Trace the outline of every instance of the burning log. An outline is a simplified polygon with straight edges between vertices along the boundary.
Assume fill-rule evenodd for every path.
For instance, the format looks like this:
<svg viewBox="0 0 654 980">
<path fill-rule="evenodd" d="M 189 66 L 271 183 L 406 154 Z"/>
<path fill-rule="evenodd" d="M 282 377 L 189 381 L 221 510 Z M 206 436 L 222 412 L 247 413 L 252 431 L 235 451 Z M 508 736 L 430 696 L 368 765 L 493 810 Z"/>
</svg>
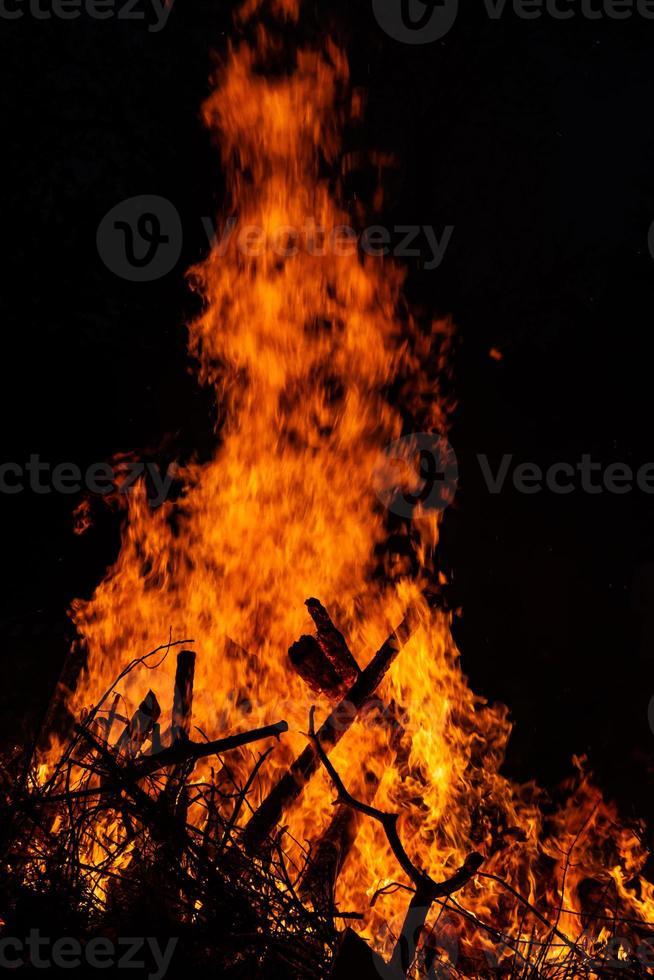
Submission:
<svg viewBox="0 0 654 980">
<path fill-rule="evenodd" d="M 316 598 L 310 598 L 305 603 L 317 629 L 317 642 L 328 660 L 342 679 L 344 684 L 349 687 L 354 684 L 361 672 L 355 659 L 348 647 L 342 633 L 336 628 L 324 606 Z"/>
<path fill-rule="evenodd" d="M 344 684 L 345 678 L 357 679 L 361 671 L 342 634 L 334 625 L 326 610 L 317 599 L 308 599 L 306 604 L 317 628 L 318 638 L 304 636 L 289 649 L 289 657 L 297 672 L 313 690 L 333 698 L 345 694 Z M 318 843 L 300 886 L 300 895 L 315 902 L 333 905 L 333 890 L 344 863 L 356 839 L 360 817 L 350 808 L 342 805 L 337 807 L 333 818 Z M 374 705 L 380 722 L 391 728 L 393 744 L 397 753 L 404 730 L 397 722 L 395 706 L 386 707 Z M 365 800 L 373 802 L 381 780 L 369 770 L 365 775 Z"/>
<path fill-rule="evenodd" d="M 347 689 L 348 685 L 344 684 L 344 680 L 326 656 L 318 641 L 313 636 L 303 636 L 290 647 L 288 652 L 290 664 L 294 670 L 305 682 L 310 689 L 318 694 L 324 694 L 333 699 L 343 695 Z"/>
<path fill-rule="evenodd" d="M 346 676 L 357 678 L 361 672 L 342 635 L 333 624 L 327 612 L 317 599 L 309 599 L 306 604 L 318 629 L 318 639 L 312 636 L 304 636 L 289 648 L 289 661 L 311 690 L 333 699 L 344 695 L 349 685 L 344 684 Z M 316 903 L 326 902 L 328 906 L 333 905 L 333 890 L 342 866 L 356 839 L 358 828 L 357 813 L 346 807 L 340 806 L 318 843 L 300 885 L 300 896 Z M 367 799 L 373 800 L 380 782 L 374 773 L 366 772 Z"/>
<path fill-rule="evenodd" d="M 396 658 L 419 624 L 417 608 L 411 607 L 400 625 L 387 639 L 368 665 L 359 675 L 346 695 L 332 711 L 320 728 L 317 736 L 326 751 L 331 750 L 351 727 L 363 707 L 372 697 Z M 271 791 L 250 820 L 245 830 L 244 841 L 250 848 L 259 848 L 281 818 L 284 808 L 298 798 L 304 787 L 319 768 L 320 760 L 315 741 L 311 740 Z"/>
<path fill-rule="evenodd" d="M 344 863 L 356 840 L 361 818 L 349 808 L 339 804 L 335 814 L 317 846 L 301 882 L 299 893 L 304 900 L 310 900 L 315 908 L 324 905 L 330 906 L 334 904 L 334 891 L 337 880 Z M 373 773 L 366 773 L 366 787 L 376 781 L 375 792 L 379 784 Z"/>
<path fill-rule="evenodd" d="M 189 650 L 183 650 L 178 653 L 173 701 L 171 730 L 173 742 L 179 740 L 187 742 L 191 733 L 193 689 L 196 653 Z M 178 820 L 185 825 L 188 811 L 188 795 L 186 789 L 186 771 L 190 761 L 192 769 L 195 763 L 193 759 L 175 765 L 169 776 L 165 791 Z"/>
<path fill-rule="evenodd" d="M 294 670 L 314 692 L 324 694 L 332 699 L 342 697 L 357 679 L 361 671 L 342 634 L 334 625 L 327 611 L 317 599 L 311 598 L 305 603 L 316 626 L 317 636 L 303 636 L 289 648 L 289 660 Z"/>
<path fill-rule="evenodd" d="M 155 755 L 147 756 L 128 768 L 132 779 L 139 780 L 151 775 L 159 770 L 172 765 L 180 765 L 213 755 L 217 755 L 241 746 L 272 737 L 278 738 L 282 734 L 288 731 L 287 721 L 280 721 L 274 724 L 257 729 L 209 742 L 178 741 Z"/>
<path fill-rule="evenodd" d="M 177 663 L 174 693 L 172 723 L 173 740 L 184 736 L 189 737 L 191 729 L 193 690 L 196 652 L 188 650 L 182 650 L 177 657 Z"/>
</svg>

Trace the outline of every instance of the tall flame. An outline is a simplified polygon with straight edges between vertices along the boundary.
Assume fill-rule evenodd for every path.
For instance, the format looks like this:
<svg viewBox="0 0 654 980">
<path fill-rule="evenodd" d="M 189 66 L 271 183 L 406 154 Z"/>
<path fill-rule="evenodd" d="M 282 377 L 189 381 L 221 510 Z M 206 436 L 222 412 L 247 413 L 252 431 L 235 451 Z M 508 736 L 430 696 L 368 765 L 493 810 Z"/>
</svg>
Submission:
<svg viewBox="0 0 654 980">
<path fill-rule="evenodd" d="M 169 634 L 198 640 L 193 722 L 212 736 L 287 717 L 291 731 L 260 775 L 259 794 L 264 794 L 305 743 L 310 696 L 288 665 L 287 647 L 308 629 L 305 598 L 317 595 L 325 604 L 363 666 L 430 579 L 439 523 L 426 515 L 404 532 L 413 567 L 383 551 L 388 534 L 387 516 L 374 492 L 372 476 L 381 450 L 400 435 L 407 415 L 432 432 L 445 430 L 450 406 L 437 385 L 447 367 L 448 323 L 426 327 L 400 311 L 404 272 L 392 261 L 300 246 L 283 257 L 268 248 L 249 255 L 237 233 L 225 248 L 217 244 L 192 277 L 204 300 L 204 312 L 190 327 L 190 347 L 203 382 L 213 385 L 224 418 L 213 460 L 181 469 L 182 498 L 150 511 L 144 486 L 128 498 L 122 547 L 117 561 L 90 601 L 74 603 L 74 619 L 88 649 L 88 668 L 70 704 L 75 711 L 96 700 L 127 660 L 165 641 Z M 506 708 L 484 704 L 466 686 L 446 614 L 432 615 L 424 606 L 422 626 L 401 653 L 382 687 L 385 700 L 395 699 L 405 712 L 408 750 L 396 757 L 383 730 L 358 722 L 333 752 L 333 762 L 352 793 L 360 792 L 369 770 L 380 780 L 375 805 L 400 813 L 399 831 L 414 861 L 436 878 L 449 876 L 473 848 L 486 854 L 485 871 L 501 876 L 528 899 L 558 911 L 558 929 L 576 938 L 583 932 L 584 882 L 599 881 L 633 917 L 654 913 L 652 889 L 635 879 L 646 857 L 634 834 L 618 827 L 614 813 L 580 777 L 565 807 L 544 819 L 544 795 L 534 786 L 514 786 L 499 773 L 511 727 Z M 250 0 L 241 11 L 242 20 L 255 19 L 255 40 L 230 49 L 203 116 L 218 138 L 230 194 L 227 212 L 238 216 L 238 228 L 261 227 L 269 240 L 297 228 L 312 236 L 353 222 L 336 200 L 341 122 L 359 107 L 348 95 L 348 67 L 344 53 L 328 40 L 322 50 L 300 50 L 292 72 L 272 70 L 278 42 L 257 23 L 259 1 Z M 339 907 L 366 913 L 361 929 L 384 950 L 407 908 L 407 892 L 391 888 L 370 907 L 371 896 L 386 883 L 405 880 L 377 823 L 365 820 L 337 885 Z M 284 818 L 295 840 L 316 840 L 331 819 L 334 790 L 320 773 Z M 480 878 L 465 890 L 461 902 L 474 914 L 521 929 L 521 909 L 497 882 Z M 146 678 L 163 706 L 169 705 L 174 668 L 169 659 Z M 143 675 L 133 671 L 120 689 L 135 707 L 143 692 Z M 297 21 L 300 0 L 275 0 L 277 16 Z M 247 772 L 250 762 L 245 752 L 233 765 Z M 564 858 L 574 845 L 574 862 Z"/>
</svg>

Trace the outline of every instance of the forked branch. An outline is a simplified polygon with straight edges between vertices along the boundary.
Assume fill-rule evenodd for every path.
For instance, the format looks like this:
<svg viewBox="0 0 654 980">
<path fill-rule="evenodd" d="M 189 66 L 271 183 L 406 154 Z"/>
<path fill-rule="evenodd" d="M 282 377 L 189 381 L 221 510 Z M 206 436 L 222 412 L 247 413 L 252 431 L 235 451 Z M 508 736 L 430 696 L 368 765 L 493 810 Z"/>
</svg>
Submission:
<svg viewBox="0 0 654 980">
<path fill-rule="evenodd" d="M 483 862 L 483 857 L 475 851 L 468 855 L 462 867 L 450 878 L 440 883 L 435 881 L 412 862 L 402 843 L 397 830 L 398 814 L 386 813 L 354 798 L 348 791 L 339 775 L 324 750 L 316 733 L 314 720 L 315 706 L 310 709 L 309 726 L 309 734 L 322 763 L 336 787 L 340 801 L 379 822 L 383 828 L 392 851 L 400 865 L 422 896 L 432 902 L 437 899 L 451 895 L 466 885 L 477 872 Z"/>
</svg>

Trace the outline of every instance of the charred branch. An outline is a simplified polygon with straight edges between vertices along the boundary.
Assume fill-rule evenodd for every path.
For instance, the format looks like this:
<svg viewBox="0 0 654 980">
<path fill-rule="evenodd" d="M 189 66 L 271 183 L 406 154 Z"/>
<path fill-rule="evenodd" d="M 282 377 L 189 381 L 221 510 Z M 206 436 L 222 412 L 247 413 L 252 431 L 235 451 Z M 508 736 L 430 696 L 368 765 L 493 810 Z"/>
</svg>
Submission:
<svg viewBox="0 0 654 980">
<path fill-rule="evenodd" d="M 315 694 L 323 694 L 333 700 L 344 694 L 347 688 L 342 677 L 327 657 L 315 637 L 305 635 L 290 647 L 288 653 L 290 666 Z"/>
<path fill-rule="evenodd" d="M 147 756 L 127 769 L 132 779 L 140 780 L 160 770 L 172 765 L 181 765 L 214 755 L 218 755 L 236 748 L 272 737 L 279 739 L 280 735 L 288 731 L 287 721 L 280 721 L 274 724 L 250 731 L 209 742 L 179 741 L 155 755 Z"/>
<path fill-rule="evenodd" d="M 310 598 L 305 603 L 316 626 L 317 634 L 317 641 L 324 654 L 344 683 L 348 688 L 353 685 L 361 672 L 356 660 L 350 651 L 343 635 L 334 625 L 326 609 L 316 598 Z"/>
<path fill-rule="evenodd" d="M 173 738 L 184 737 L 189 737 L 191 729 L 193 690 L 196 655 L 195 651 L 183 650 L 178 655 L 175 682 L 173 706 L 172 726 Z"/>
<path fill-rule="evenodd" d="M 324 834 L 318 842 L 302 881 L 301 896 L 314 902 L 332 902 L 336 882 L 344 864 L 356 840 L 362 817 L 358 811 L 341 802 L 335 809 L 334 815 Z M 389 729 L 392 749 L 396 759 L 405 733 L 397 718 L 397 710 L 394 703 L 380 711 L 377 708 L 378 722 Z M 365 802 L 370 803 L 374 800 L 382 779 L 369 768 L 365 773 L 362 789 Z"/>
<path fill-rule="evenodd" d="M 400 937 L 391 960 L 391 968 L 405 976 L 414 959 L 418 942 L 431 907 L 436 899 L 453 894 L 465 886 L 475 875 L 483 862 L 482 856 L 474 852 L 468 855 L 464 864 L 452 877 L 443 882 L 438 883 L 411 861 L 402 843 L 397 830 L 398 814 L 386 813 L 356 799 L 348 792 L 336 770 L 328 758 L 315 731 L 314 719 L 315 709 L 311 708 L 309 734 L 315 745 L 320 759 L 330 776 L 337 790 L 339 799 L 347 806 L 379 822 L 383 828 L 390 847 L 400 866 L 415 887 L 415 893 L 410 904 Z"/>
<path fill-rule="evenodd" d="M 417 867 L 410 859 L 401 841 L 397 830 L 398 814 L 386 813 L 356 799 L 346 789 L 340 777 L 325 752 L 315 728 L 314 717 L 316 709 L 312 708 L 310 715 L 310 725 L 309 736 L 315 746 L 317 755 L 333 781 L 338 793 L 339 800 L 353 809 L 377 821 L 382 825 L 390 847 L 402 869 L 418 891 L 424 896 L 430 896 L 430 904 L 437 898 L 448 896 L 459 890 L 473 878 L 483 862 L 482 856 L 473 852 L 467 857 L 464 865 L 449 879 L 440 883 L 434 881 L 428 874 Z"/>
<path fill-rule="evenodd" d="M 400 625 L 387 639 L 366 668 L 359 674 L 357 679 L 346 695 L 333 710 L 321 726 L 317 734 L 317 739 L 326 752 L 330 751 L 351 727 L 362 708 L 372 697 L 403 647 L 417 628 L 419 622 L 416 608 L 411 608 Z M 319 768 L 320 758 L 316 746 L 316 740 L 312 739 L 291 765 L 286 773 L 277 783 L 251 819 L 246 829 L 245 838 L 247 847 L 260 847 L 280 820 L 284 809 L 298 797 L 307 783 Z"/>
<path fill-rule="evenodd" d="M 194 675 L 196 655 L 195 651 L 183 650 L 178 653 L 176 669 L 171 726 L 173 744 L 177 741 L 188 742 L 191 730 Z M 166 788 L 166 793 L 176 817 L 181 823 L 185 824 L 188 810 L 188 795 L 186 791 L 186 774 L 190 775 L 195 762 L 192 758 L 174 766 L 169 776 Z"/>
</svg>

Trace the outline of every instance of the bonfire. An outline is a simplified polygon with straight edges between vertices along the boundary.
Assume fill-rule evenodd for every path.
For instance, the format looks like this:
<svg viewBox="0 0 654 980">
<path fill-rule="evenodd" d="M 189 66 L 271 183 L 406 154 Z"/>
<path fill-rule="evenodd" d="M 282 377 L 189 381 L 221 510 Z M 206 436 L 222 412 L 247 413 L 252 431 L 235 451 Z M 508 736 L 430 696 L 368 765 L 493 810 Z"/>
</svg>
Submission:
<svg viewBox="0 0 654 980">
<path fill-rule="evenodd" d="M 301 0 L 248 1 L 237 16 L 233 41 L 202 111 L 219 149 L 229 191 L 223 218 L 237 221 L 237 235 L 220 239 L 188 279 L 203 300 L 202 313 L 189 327 L 189 349 L 200 383 L 214 387 L 220 420 L 212 459 L 177 467 L 177 497 L 153 511 L 142 484 L 126 497 L 120 556 L 90 600 L 75 602 L 72 613 L 78 636 L 38 742 L 2 763 L 2 916 L 8 935 L 28 927 L 35 909 L 57 909 L 83 945 L 99 934 L 175 937 L 177 969 L 204 968 L 226 977 L 338 978 L 465 977 L 559 978 L 651 975 L 654 888 L 641 874 L 648 856 L 641 826 L 625 824 L 578 759 L 562 805 L 555 806 L 537 784 L 515 785 L 501 771 L 512 724 L 505 706 L 487 703 L 470 691 L 453 638 L 449 583 L 435 563 L 442 509 L 426 505 L 420 470 L 399 466 L 385 450 L 400 440 L 417 459 L 425 436 L 444 441 L 454 409 L 451 372 L 452 324 L 414 315 L 403 299 L 404 270 L 394 260 L 364 253 L 327 232 L 370 224 L 372 205 L 345 196 L 342 177 L 354 163 L 342 153 L 341 132 L 362 120 L 364 98 L 350 86 L 346 55 L 328 37 L 303 44 Z M 409 517 L 387 504 L 401 495 L 412 503 Z"/>
</svg>

